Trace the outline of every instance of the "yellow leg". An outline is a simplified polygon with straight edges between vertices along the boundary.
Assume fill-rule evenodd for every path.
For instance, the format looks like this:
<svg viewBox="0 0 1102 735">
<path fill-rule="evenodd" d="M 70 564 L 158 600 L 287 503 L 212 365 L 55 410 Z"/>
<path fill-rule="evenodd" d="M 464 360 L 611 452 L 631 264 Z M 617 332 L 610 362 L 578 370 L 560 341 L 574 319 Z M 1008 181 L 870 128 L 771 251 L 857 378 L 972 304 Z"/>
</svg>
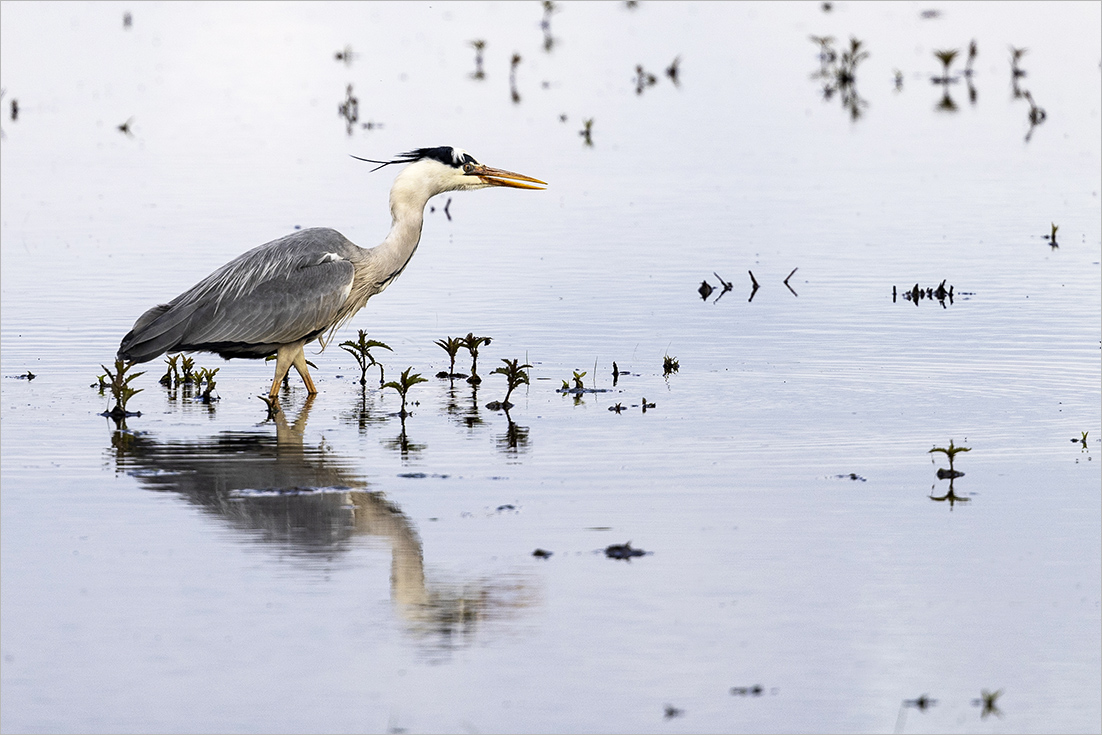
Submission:
<svg viewBox="0 0 1102 735">
<path fill-rule="evenodd" d="M 300 344 L 294 357 L 293 364 L 303 380 L 310 396 L 314 396 L 318 392 L 310 376 L 303 349 L 303 345 Z"/>
<path fill-rule="evenodd" d="M 277 351 L 276 368 L 275 374 L 269 395 L 270 399 L 276 399 L 281 383 L 289 371 L 290 367 L 294 366 L 302 378 L 310 396 L 317 395 L 317 390 L 309 374 L 304 351 L 304 343 L 299 342 L 281 346 Z"/>
</svg>

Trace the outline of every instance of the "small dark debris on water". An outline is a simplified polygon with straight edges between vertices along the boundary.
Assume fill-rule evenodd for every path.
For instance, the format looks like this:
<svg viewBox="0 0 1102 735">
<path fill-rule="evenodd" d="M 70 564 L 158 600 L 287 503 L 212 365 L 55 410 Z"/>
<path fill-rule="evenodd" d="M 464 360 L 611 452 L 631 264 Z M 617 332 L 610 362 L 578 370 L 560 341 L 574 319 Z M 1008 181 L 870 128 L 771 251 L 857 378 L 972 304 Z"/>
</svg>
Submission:
<svg viewBox="0 0 1102 735">
<path fill-rule="evenodd" d="M 553 554 L 553 552 L 539 548 L 538 548 L 532 552 L 532 556 L 542 559 L 546 559 L 550 558 Z"/>
<path fill-rule="evenodd" d="M 18 379 L 22 379 L 30 381 L 38 377 L 29 370 L 24 374 L 13 376 Z M 1073 439 L 1073 441 L 1079 441 L 1074 439 Z"/>
<path fill-rule="evenodd" d="M 954 288 L 951 284 L 946 290 L 946 280 L 944 280 L 936 287 L 929 287 L 923 288 L 917 283 L 911 288 L 903 291 L 902 293 L 904 300 L 912 302 L 917 306 L 920 300 L 926 299 L 938 301 L 946 309 L 946 299 L 950 305 L 954 303 Z M 896 302 L 897 294 L 897 289 L 893 285 L 893 303 Z"/>
<path fill-rule="evenodd" d="M 937 469 L 937 475 L 938 479 L 952 479 L 964 476 L 965 473 L 954 469 L 942 469 Z"/>
<path fill-rule="evenodd" d="M 642 399 L 642 412 L 645 413 L 649 409 L 654 409 L 656 406 L 656 404 L 652 402 L 648 403 L 646 398 L 644 396 Z"/>
<path fill-rule="evenodd" d="M 621 404 L 623 403 L 618 402 L 613 406 L 609 406 L 608 409 L 610 412 L 614 412 L 618 414 L 622 413 L 626 408 Z"/>
<path fill-rule="evenodd" d="M 783 283 L 790 291 L 793 295 L 798 297 L 798 295 L 789 283 L 790 278 L 793 276 L 798 269 L 798 267 L 793 269 L 784 280 Z"/>
<path fill-rule="evenodd" d="M 496 512 L 517 511 L 516 506 L 512 504 L 504 504 L 496 507 Z"/>
<path fill-rule="evenodd" d="M 737 687 L 731 687 L 729 691 L 732 696 L 761 696 L 764 692 L 764 688 L 761 684 L 756 684 L 751 686 Z"/>
<path fill-rule="evenodd" d="M 867 479 L 855 473 L 850 473 L 848 474 L 842 474 L 834 476 L 838 479 L 849 479 L 853 481 L 858 481 L 865 482 Z"/>
<path fill-rule="evenodd" d="M 707 300 L 711 294 L 715 290 L 705 279 L 698 288 L 698 292 L 703 300 Z"/>
<path fill-rule="evenodd" d="M 912 700 L 903 700 L 903 707 L 909 707 L 918 709 L 919 711 L 923 711 L 936 705 L 938 700 L 930 698 L 928 695 L 924 694 L 917 698 Z"/>
<path fill-rule="evenodd" d="M 727 282 L 718 275 L 718 273 L 713 272 L 713 275 L 719 280 L 722 287 L 722 291 L 715 301 L 717 303 L 720 299 L 725 294 L 733 289 L 733 283 Z"/>
<path fill-rule="evenodd" d="M 630 541 L 624 544 L 616 544 L 608 546 L 604 551 L 607 557 L 619 560 L 628 560 L 633 557 L 643 556 L 651 552 L 632 547 Z"/>
<path fill-rule="evenodd" d="M 132 27 L 132 14 L 128 11 L 124 12 L 123 19 L 123 25 L 124 29 L 128 29 Z"/>
<path fill-rule="evenodd" d="M 684 715 L 685 711 L 672 705 L 666 704 L 664 710 L 664 715 L 665 719 L 670 719 Z"/>
<path fill-rule="evenodd" d="M 130 125 L 134 117 L 130 117 L 123 123 L 117 126 L 117 130 L 118 130 L 129 137 L 133 137 Z"/>
<path fill-rule="evenodd" d="M 1001 695 L 1003 690 L 1000 689 L 992 692 L 985 689 L 981 691 L 981 698 L 972 700 L 972 706 L 980 706 L 983 708 L 981 714 L 981 719 L 985 719 L 990 715 L 995 715 L 1001 718 L 1002 713 L 997 706 L 997 700 Z"/>
<path fill-rule="evenodd" d="M 411 472 L 407 473 L 401 473 L 396 476 L 400 478 L 411 479 L 423 479 L 427 478 L 446 479 L 450 476 L 446 474 L 429 474 L 422 472 Z"/>
</svg>

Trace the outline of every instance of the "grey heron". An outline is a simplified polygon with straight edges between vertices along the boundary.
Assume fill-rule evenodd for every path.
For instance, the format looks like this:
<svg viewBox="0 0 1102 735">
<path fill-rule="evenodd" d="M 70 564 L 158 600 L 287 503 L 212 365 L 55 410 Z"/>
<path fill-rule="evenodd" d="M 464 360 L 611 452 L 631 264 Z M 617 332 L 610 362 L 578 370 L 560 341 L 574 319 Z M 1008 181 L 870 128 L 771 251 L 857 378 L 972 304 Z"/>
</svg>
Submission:
<svg viewBox="0 0 1102 735">
<path fill-rule="evenodd" d="M 303 346 L 317 339 L 323 349 L 335 331 L 364 306 L 369 298 L 383 291 L 404 270 L 419 244 L 426 203 L 434 196 L 449 191 L 473 190 L 497 186 L 541 190 L 547 183 L 528 176 L 486 166 L 462 149 L 446 146 L 408 151 L 387 162 L 358 159 L 380 164 L 375 170 L 391 164 L 409 164 L 397 176 L 390 192 L 391 230 L 380 245 L 369 249 L 358 247 L 333 228 L 306 228 L 243 253 L 171 301 L 146 310 L 121 342 L 117 357 L 134 364 L 149 361 L 167 352 L 210 351 L 226 358 L 265 358 L 275 354 L 276 366 L 268 400 L 275 404 L 279 387 L 292 365 L 298 371 L 310 395 L 318 393 L 307 367 Z"/>
</svg>

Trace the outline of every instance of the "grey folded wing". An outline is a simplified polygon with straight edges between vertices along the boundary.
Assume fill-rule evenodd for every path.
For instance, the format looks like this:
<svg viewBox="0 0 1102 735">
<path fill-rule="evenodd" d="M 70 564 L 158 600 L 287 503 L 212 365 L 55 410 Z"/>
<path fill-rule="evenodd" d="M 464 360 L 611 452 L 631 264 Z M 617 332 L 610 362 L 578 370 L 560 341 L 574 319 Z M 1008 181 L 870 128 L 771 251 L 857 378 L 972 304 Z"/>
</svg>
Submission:
<svg viewBox="0 0 1102 735">
<path fill-rule="evenodd" d="M 350 259 L 354 246 L 334 231 L 306 230 L 249 251 L 225 266 L 167 304 L 157 306 L 142 315 L 120 345 L 119 357 L 140 363 L 171 351 L 209 350 L 227 357 L 263 357 L 274 353 L 280 345 L 319 337 L 339 320 L 352 287 L 355 269 Z"/>
</svg>

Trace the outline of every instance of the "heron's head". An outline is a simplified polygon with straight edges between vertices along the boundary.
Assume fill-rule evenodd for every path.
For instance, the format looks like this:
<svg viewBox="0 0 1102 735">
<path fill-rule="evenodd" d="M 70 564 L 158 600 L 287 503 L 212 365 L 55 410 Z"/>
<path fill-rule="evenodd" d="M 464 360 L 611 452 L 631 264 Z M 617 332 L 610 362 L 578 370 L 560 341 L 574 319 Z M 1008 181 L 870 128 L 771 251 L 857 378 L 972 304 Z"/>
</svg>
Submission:
<svg viewBox="0 0 1102 735">
<path fill-rule="evenodd" d="M 398 178 L 408 184 L 426 187 L 435 193 L 460 190 L 472 190 L 498 186 L 513 188 L 542 190 L 547 186 L 545 182 L 529 176 L 490 167 L 480 163 L 465 150 L 448 146 L 421 148 L 401 154 L 391 161 L 376 161 L 354 157 L 366 161 L 380 164 L 378 168 L 392 164 L 411 163 Z"/>
</svg>

